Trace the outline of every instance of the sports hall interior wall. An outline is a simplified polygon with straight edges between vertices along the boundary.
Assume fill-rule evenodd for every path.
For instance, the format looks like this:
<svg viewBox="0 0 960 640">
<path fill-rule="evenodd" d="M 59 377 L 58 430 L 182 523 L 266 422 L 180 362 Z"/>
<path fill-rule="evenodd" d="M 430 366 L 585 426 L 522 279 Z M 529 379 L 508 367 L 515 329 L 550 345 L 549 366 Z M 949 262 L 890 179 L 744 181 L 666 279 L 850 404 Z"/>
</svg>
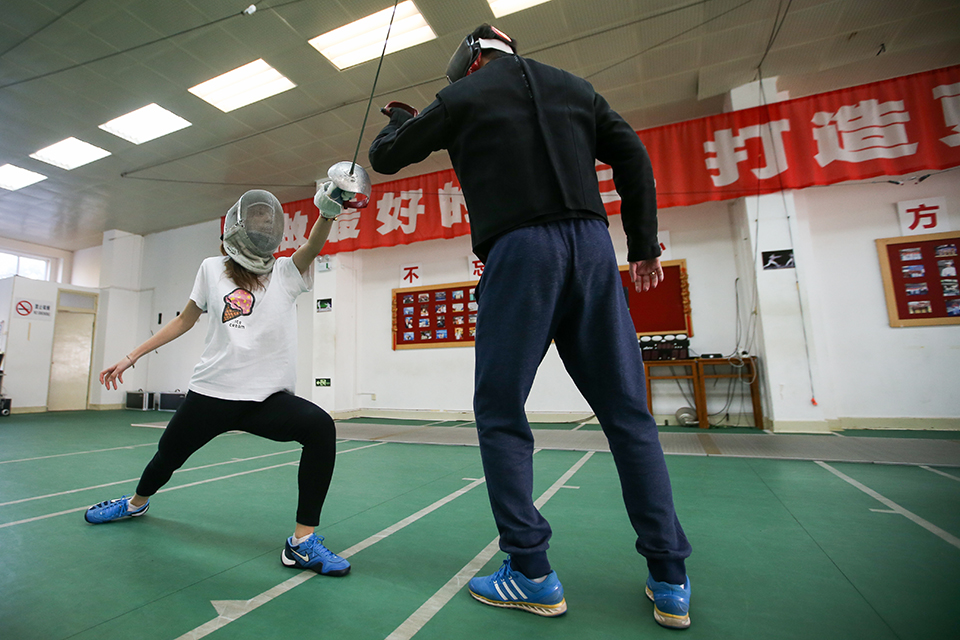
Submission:
<svg viewBox="0 0 960 640">
<path fill-rule="evenodd" d="M 825 429 L 867 427 L 960 428 L 960 401 L 954 393 L 960 326 L 889 328 L 874 239 L 900 235 L 895 202 L 931 196 L 946 197 L 952 228 L 960 228 L 960 182 L 948 171 L 919 183 L 891 184 L 882 180 L 796 191 L 795 250 L 805 284 L 813 383 Z M 466 237 L 334 255 L 333 270 L 316 273 L 315 291 L 299 300 L 300 350 L 298 393 L 317 401 L 337 415 L 470 414 L 472 402 L 473 348 L 393 350 L 390 321 L 390 291 L 401 286 L 399 265 L 421 263 L 425 285 L 468 280 L 469 241 Z M 90 285 L 99 265 L 100 300 L 93 374 L 124 355 L 184 308 L 200 260 L 218 253 L 218 219 L 141 238 L 132 236 L 108 237 L 102 247 L 76 252 L 73 286 Z M 733 212 L 741 201 L 730 201 L 661 210 L 660 227 L 670 232 L 672 257 L 687 260 L 694 332 L 691 345 L 697 353 L 731 353 L 743 347 L 757 354 L 748 329 L 754 275 L 742 273 L 751 261 Z M 201 349 L 208 319 L 202 318 L 193 331 L 145 358 L 126 376 L 124 389 L 162 391 L 184 390 Z M 575 419 L 591 414 L 551 347 L 527 403 L 533 420 Z M 14 410 L 42 410 L 50 373 L 41 349 L 29 368 L 8 362 L 4 393 L 14 399 Z M 674 382 L 657 382 L 653 412 L 663 420 L 690 403 Z M 89 402 L 92 408 L 122 407 L 123 391 L 104 391 L 92 376 Z M 728 408 L 731 418 L 749 422 L 749 398 L 737 390 Z M 611 217 L 611 236 L 621 260 L 626 252 L 619 217 Z M 725 386 L 710 391 L 709 411 L 723 411 L 728 400 Z M 809 394 L 809 389 L 782 389 L 771 379 L 764 395 L 768 408 L 771 393 Z M 334 299 L 333 313 L 316 313 L 315 301 L 322 296 Z M 117 262 L 140 255 L 139 264 L 129 264 L 117 275 Z M 316 388 L 315 378 L 331 378 L 332 388 Z M 773 428 L 789 418 L 774 415 Z M 737 316 L 741 320 L 741 340 L 737 343 Z M 134 249 L 116 251 L 124 243 Z"/>
</svg>

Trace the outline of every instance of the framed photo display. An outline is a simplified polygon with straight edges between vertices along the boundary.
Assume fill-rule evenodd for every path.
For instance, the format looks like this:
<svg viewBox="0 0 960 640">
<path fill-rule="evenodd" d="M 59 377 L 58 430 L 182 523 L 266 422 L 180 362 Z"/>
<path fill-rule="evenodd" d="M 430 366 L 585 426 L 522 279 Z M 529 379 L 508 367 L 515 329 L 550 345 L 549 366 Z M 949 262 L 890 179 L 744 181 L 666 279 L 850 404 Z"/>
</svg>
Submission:
<svg viewBox="0 0 960 640">
<path fill-rule="evenodd" d="M 682 334 L 693 336 L 689 290 L 685 259 L 661 261 L 665 280 L 654 289 L 641 293 L 637 293 L 630 279 L 629 266 L 620 266 L 620 272 L 624 293 L 637 335 Z"/>
<path fill-rule="evenodd" d="M 960 282 L 958 278 L 960 239 L 960 232 L 940 233 L 876 239 L 890 327 L 960 324 Z"/>
<path fill-rule="evenodd" d="M 475 289 L 478 281 L 455 283 L 392 290 L 393 334 L 393 350 L 406 349 L 474 346 L 478 304 L 475 299 Z"/>
</svg>

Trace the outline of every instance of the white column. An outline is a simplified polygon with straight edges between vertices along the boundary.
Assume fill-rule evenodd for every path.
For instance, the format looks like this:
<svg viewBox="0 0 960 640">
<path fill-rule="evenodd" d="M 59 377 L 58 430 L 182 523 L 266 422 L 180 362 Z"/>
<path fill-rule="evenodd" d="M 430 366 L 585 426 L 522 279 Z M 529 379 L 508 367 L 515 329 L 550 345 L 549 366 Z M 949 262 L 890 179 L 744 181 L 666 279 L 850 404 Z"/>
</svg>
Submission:
<svg viewBox="0 0 960 640">
<path fill-rule="evenodd" d="M 357 331 L 359 274 L 361 259 L 353 252 L 331 256 L 326 263 L 318 258 L 315 269 L 313 340 L 312 349 L 312 377 L 309 383 L 313 385 L 311 400 L 335 417 L 343 417 L 349 412 L 360 408 L 362 398 L 358 397 L 357 380 Z M 328 300 L 332 306 L 330 311 L 319 310 L 319 302 Z M 329 379 L 330 387 L 316 386 L 317 379 Z"/>
<path fill-rule="evenodd" d="M 731 205 L 732 223 L 741 239 L 737 264 L 741 281 L 746 285 L 741 290 L 741 307 L 746 308 L 742 320 L 755 326 L 755 346 L 761 362 L 766 417 L 774 431 L 815 432 L 829 430 L 822 406 L 830 391 L 817 383 L 818 379 L 810 311 L 804 279 L 804 261 L 810 254 L 801 240 L 808 235 L 802 231 L 794 198 L 790 191 L 742 198 Z M 728 110 L 739 110 L 788 99 L 787 92 L 776 92 L 776 77 L 735 88 L 727 97 Z M 763 270 L 763 251 L 793 250 L 796 268 Z"/>
<path fill-rule="evenodd" d="M 116 362 L 143 341 L 145 335 L 149 335 L 148 319 L 152 292 L 142 292 L 141 275 L 143 252 L 143 237 L 118 230 L 104 231 L 101 254 L 99 306 L 97 316 L 97 325 L 92 367 L 94 377 L 104 368 Z M 122 389 L 108 391 L 98 384 L 92 384 L 89 400 L 91 405 L 110 406 L 123 404 L 126 390 L 145 389 L 149 356 L 144 356 L 136 367 L 125 372 Z"/>
</svg>

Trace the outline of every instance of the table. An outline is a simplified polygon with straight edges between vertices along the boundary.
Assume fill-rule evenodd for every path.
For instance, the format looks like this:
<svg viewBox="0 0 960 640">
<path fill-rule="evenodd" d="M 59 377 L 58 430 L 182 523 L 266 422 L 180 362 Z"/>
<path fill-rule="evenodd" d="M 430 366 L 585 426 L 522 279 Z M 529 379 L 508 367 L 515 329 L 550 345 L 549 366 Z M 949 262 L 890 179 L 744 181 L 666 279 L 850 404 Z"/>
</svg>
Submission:
<svg viewBox="0 0 960 640">
<path fill-rule="evenodd" d="M 648 409 L 652 406 L 651 380 L 678 379 L 690 379 L 692 383 L 699 427 L 708 429 L 709 423 L 706 402 L 706 381 L 710 379 L 731 378 L 745 378 L 749 380 L 754 421 L 758 429 L 763 429 L 763 418 L 757 362 L 755 356 L 745 356 L 741 358 L 701 358 L 678 360 L 644 361 Z M 671 371 L 669 375 L 657 375 L 651 370 L 658 367 L 681 367 L 686 371 L 678 375 Z M 717 372 L 714 367 L 733 367 L 734 371 Z"/>
</svg>

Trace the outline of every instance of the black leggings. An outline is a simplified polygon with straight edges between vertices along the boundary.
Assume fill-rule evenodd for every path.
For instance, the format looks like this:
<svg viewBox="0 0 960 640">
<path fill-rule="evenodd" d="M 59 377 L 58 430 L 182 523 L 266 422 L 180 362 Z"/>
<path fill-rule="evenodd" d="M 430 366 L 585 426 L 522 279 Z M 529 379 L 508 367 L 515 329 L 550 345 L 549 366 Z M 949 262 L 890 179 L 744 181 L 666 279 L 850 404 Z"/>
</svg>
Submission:
<svg viewBox="0 0 960 640">
<path fill-rule="evenodd" d="M 190 391 L 168 425 L 158 444 L 158 450 L 143 472 L 136 491 L 140 496 L 150 496 L 156 493 L 185 462 L 195 452 L 215 437 L 230 430 L 240 430 L 278 442 L 296 441 L 303 445 L 298 474 L 299 497 L 296 522 L 306 526 L 317 526 L 324 501 L 332 478 L 336 454 L 336 434 L 334 421 L 323 409 L 304 399 L 285 392 L 277 392 L 261 402 L 226 400 L 209 397 Z"/>
</svg>

